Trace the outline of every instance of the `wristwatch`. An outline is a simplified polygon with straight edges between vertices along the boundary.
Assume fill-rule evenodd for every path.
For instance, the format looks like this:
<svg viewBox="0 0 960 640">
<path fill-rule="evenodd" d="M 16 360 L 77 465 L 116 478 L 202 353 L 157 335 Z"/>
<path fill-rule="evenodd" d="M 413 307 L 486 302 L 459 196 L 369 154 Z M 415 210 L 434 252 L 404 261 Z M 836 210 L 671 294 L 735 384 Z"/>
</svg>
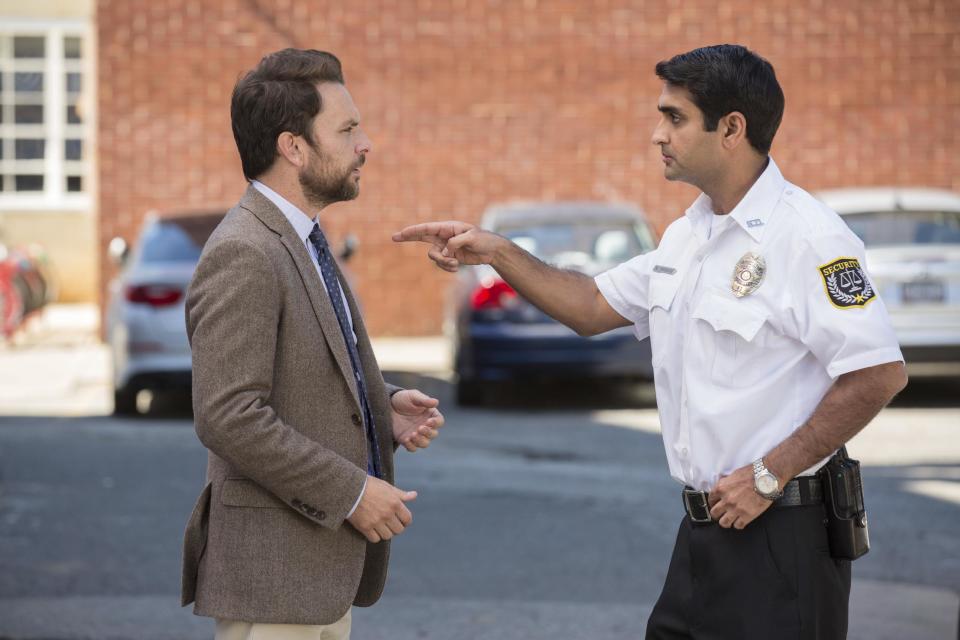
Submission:
<svg viewBox="0 0 960 640">
<path fill-rule="evenodd" d="M 754 482 L 755 491 L 764 498 L 771 500 L 775 500 L 783 495 L 783 491 L 776 476 L 767 469 L 762 458 L 753 462 Z"/>
</svg>

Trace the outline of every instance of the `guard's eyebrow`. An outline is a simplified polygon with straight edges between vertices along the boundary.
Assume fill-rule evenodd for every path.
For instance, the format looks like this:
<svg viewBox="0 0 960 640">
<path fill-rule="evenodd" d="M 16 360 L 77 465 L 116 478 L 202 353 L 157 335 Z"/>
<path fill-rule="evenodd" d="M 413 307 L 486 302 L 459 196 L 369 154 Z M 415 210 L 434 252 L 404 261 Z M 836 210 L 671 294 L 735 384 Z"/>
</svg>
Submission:
<svg viewBox="0 0 960 640">
<path fill-rule="evenodd" d="M 351 117 L 342 123 L 340 129 L 349 128 L 347 127 L 355 126 L 359 125 L 359 121 L 355 118 Z"/>
<path fill-rule="evenodd" d="M 680 116 L 684 115 L 682 111 L 678 108 L 672 106 L 658 105 L 658 111 L 667 115 L 675 115 Z"/>
</svg>

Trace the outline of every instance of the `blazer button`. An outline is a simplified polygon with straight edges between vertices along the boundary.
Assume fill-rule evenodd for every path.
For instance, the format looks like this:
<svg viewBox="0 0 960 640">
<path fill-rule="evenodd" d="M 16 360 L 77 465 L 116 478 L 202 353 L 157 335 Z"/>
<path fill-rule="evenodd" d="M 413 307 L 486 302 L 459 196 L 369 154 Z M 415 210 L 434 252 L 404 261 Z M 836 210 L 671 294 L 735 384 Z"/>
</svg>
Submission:
<svg viewBox="0 0 960 640">
<path fill-rule="evenodd" d="M 361 425 L 361 420 L 359 415 L 355 413 L 351 415 L 351 419 L 354 425 L 359 426 Z"/>
<path fill-rule="evenodd" d="M 319 520 L 324 520 L 326 516 L 325 512 L 321 510 L 317 511 L 317 512 L 315 517 Z"/>
</svg>

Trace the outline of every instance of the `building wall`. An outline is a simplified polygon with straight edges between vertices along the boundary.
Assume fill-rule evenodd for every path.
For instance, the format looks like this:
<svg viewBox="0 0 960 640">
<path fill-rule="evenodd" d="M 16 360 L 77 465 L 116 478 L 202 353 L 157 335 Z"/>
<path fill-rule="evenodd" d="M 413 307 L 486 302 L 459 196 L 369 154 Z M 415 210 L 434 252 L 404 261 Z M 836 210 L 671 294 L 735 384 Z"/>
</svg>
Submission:
<svg viewBox="0 0 960 640">
<path fill-rule="evenodd" d="M 0 197 L 0 242 L 12 247 L 39 244 L 44 249 L 56 280 L 57 300 L 61 302 L 92 302 L 97 300 L 99 289 L 99 242 L 96 219 L 93 206 L 78 207 L 50 208 L 42 203 L 26 207 L 8 204 Z M 86 23 L 92 21 L 94 9 L 92 0 L 0 0 L 0 26 L 17 30 L 28 29 L 32 24 L 46 25 L 52 21 L 66 21 Z M 94 43 L 91 38 L 87 44 L 85 56 L 93 56 Z M 89 149 L 93 147 L 92 140 L 87 143 Z M 86 81 L 92 83 L 92 77 Z"/>
<path fill-rule="evenodd" d="M 100 249 L 115 235 L 131 236 L 147 209 L 226 206 L 236 201 L 245 187 L 230 130 L 229 97 L 236 78 L 267 52 L 288 46 L 321 48 L 337 54 L 374 146 L 365 170 L 360 199 L 329 208 L 323 216 L 335 237 L 353 231 L 362 243 L 352 265 L 372 333 L 399 335 L 439 332 L 444 293 L 452 277 L 430 267 L 422 247 L 391 245 L 390 232 L 412 222 L 452 217 L 475 222 L 488 204 L 511 199 L 591 199 L 635 201 L 661 231 L 697 194 L 690 186 L 664 182 L 658 150 L 650 144 L 660 84 L 651 69 L 662 58 L 705 44 L 738 41 L 772 61 L 787 95 L 786 115 L 772 152 L 788 178 L 808 189 L 871 185 L 920 185 L 960 189 L 960 4 L 947 0 L 813 0 L 803 3 L 775 0 L 750 7 L 729 0 L 641 3 L 628 0 L 446 0 L 323 2 L 303 0 L 224 0 L 199 3 L 186 0 L 100 0 L 96 6 L 99 49 Z"/>
</svg>

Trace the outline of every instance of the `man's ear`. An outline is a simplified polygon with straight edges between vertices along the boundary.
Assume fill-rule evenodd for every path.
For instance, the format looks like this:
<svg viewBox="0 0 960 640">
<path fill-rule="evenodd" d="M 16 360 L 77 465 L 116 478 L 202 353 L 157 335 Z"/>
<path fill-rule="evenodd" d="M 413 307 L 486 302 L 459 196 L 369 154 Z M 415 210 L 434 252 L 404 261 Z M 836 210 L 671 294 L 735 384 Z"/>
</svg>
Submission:
<svg viewBox="0 0 960 640">
<path fill-rule="evenodd" d="M 290 132 L 284 130 L 277 138 L 276 144 L 278 153 L 289 163 L 299 168 L 303 166 L 305 161 L 305 155 L 303 147 L 305 143 L 302 138 L 296 136 Z"/>
<path fill-rule="evenodd" d="M 733 111 L 722 117 L 718 124 L 718 129 L 721 135 L 723 145 L 725 149 L 732 150 L 741 144 L 746 138 L 746 120 L 742 113 L 737 111 Z"/>
</svg>

